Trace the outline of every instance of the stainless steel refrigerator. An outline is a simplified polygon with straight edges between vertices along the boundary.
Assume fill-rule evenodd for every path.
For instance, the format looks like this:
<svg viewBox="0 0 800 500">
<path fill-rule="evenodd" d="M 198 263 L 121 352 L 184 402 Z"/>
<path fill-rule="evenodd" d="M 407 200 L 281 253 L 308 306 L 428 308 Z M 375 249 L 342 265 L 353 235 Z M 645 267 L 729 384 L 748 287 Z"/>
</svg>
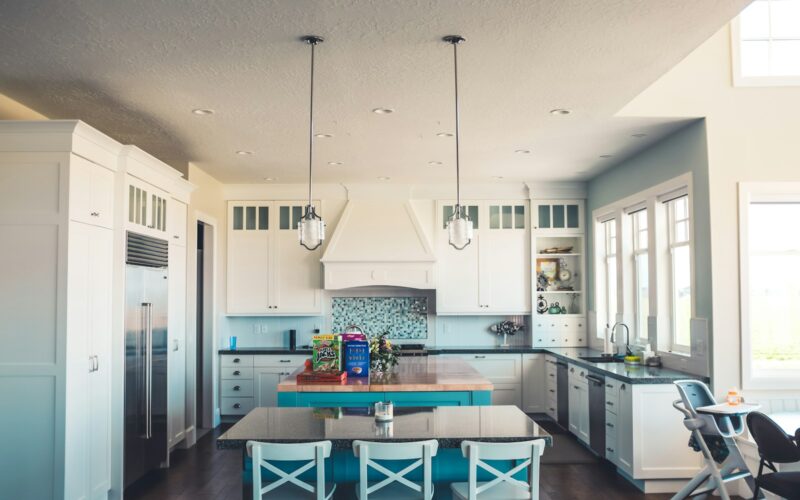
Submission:
<svg viewBox="0 0 800 500">
<path fill-rule="evenodd" d="M 125 333 L 125 409 L 124 482 L 126 487 L 150 471 L 167 465 L 168 457 L 167 412 L 167 365 L 168 245 L 168 241 L 128 232 L 126 248 Z"/>
</svg>

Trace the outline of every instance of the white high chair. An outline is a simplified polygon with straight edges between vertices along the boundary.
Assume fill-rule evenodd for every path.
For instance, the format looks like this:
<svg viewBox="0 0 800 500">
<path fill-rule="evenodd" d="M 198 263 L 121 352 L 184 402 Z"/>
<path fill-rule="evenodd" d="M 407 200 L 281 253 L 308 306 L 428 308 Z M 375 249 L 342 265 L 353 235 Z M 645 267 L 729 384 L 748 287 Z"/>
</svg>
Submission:
<svg viewBox="0 0 800 500">
<path fill-rule="evenodd" d="M 736 407 L 725 405 L 718 405 L 707 385 L 697 380 L 682 380 L 674 382 L 682 399 L 674 401 L 673 406 L 684 415 L 684 425 L 692 434 L 704 457 L 705 467 L 678 492 L 671 499 L 677 500 L 717 491 L 723 500 L 730 500 L 725 484 L 743 478 L 753 492 L 755 487 L 753 478 L 735 441 L 735 437 L 741 435 L 745 428 L 744 415 L 758 408 L 758 405 L 741 405 Z M 723 439 L 729 453 L 726 459 L 718 466 L 703 436 L 718 436 Z"/>
</svg>

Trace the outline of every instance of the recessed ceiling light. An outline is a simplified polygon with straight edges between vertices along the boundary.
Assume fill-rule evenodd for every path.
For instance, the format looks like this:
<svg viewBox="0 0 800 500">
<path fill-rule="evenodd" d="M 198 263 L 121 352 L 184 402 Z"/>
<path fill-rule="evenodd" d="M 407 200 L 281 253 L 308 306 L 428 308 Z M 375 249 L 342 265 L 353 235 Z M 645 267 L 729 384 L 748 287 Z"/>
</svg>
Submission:
<svg viewBox="0 0 800 500">
<path fill-rule="evenodd" d="M 377 178 L 377 179 L 381 181 L 386 181 L 390 180 L 390 177 L 385 176 L 381 176 Z"/>
<path fill-rule="evenodd" d="M 262 179 L 265 181 L 274 181 L 277 179 L 273 177 L 266 177 Z"/>
<path fill-rule="evenodd" d="M 394 112 L 394 109 L 390 108 L 386 108 L 378 107 L 380 108 L 376 108 L 372 109 L 372 112 L 376 114 L 390 114 Z"/>
<path fill-rule="evenodd" d="M 571 111 L 567 109 L 561 108 L 555 108 L 557 109 L 552 109 L 549 114 L 556 115 L 567 115 L 571 113 Z"/>
<path fill-rule="evenodd" d="M 332 138 L 333 136 L 332 134 L 320 133 L 316 134 L 315 133 L 314 137 L 319 138 Z"/>
<path fill-rule="evenodd" d="M 196 115 L 209 115 L 214 114 L 214 110 L 202 108 L 192 109 L 192 113 Z"/>
<path fill-rule="evenodd" d="M 530 154 L 531 152 L 531 150 L 527 149 L 519 149 L 515 150 L 515 153 L 520 154 Z"/>
<path fill-rule="evenodd" d="M 603 154 L 605 155 L 601 155 L 598 157 L 606 159 L 608 158 L 612 158 L 614 156 L 610 154 Z"/>
<path fill-rule="evenodd" d="M 453 134 L 448 132 L 441 132 L 436 134 L 438 138 L 439 137 L 453 137 Z"/>
<path fill-rule="evenodd" d="M 253 151 L 243 150 L 240 150 L 236 151 L 237 156 L 238 155 L 252 155 L 253 153 Z"/>
<path fill-rule="evenodd" d="M 439 166 L 443 164 L 441 161 L 429 161 L 428 164 L 432 166 Z"/>
<path fill-rule="evenodd" d="M 643 138 L 647 136 L 647 134 L 645 133 L 636 133 L 631 135 L 633 136 L 631 137 L 638 138 Z"/>
<path fill-rule="evenodd" d="M 343 164 L 343 162 L 337 161 L 330 161 L 329 160 L 328 165 L 335 166 L 339 166 Z"/>
</svg>

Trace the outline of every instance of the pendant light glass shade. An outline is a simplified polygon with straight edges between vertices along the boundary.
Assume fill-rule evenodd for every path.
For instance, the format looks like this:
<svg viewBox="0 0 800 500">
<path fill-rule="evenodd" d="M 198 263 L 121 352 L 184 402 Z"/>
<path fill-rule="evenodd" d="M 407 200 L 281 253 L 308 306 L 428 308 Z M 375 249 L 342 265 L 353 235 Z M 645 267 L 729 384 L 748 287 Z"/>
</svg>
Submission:
<svg viewBox="0 0 800 500">
<path fill-rule="evenodd" d="M 473 238 L 473 224 L 466 212 L 466 208 L 460 205 L 456 205 L 453 214 L 450 218 L 447 225 L 448 231 L 449 244 L 460 251 L 470 244 Z"/>
<path fill-rule="evenodd" d="M 309 250 L 315 250 L 321 246 L 325 238 L 325 223 L 317 213 L 313 204 L 312 193 L 313 163 L 314 117 L 314 75 L 315 49 L 316 45 L 323 42 L 323 38 L 318 36 L 304 36 L 301 40 L 311 46 L 311 66 L 310 89 L 309 128 L 309 172 L 308 203 L 305 207 L 303 215 L 298 224 L 298 234 L 300 245 Z"/>
<path fill-rule="evenodd" d="M 473 238 L 473 224 L 468 216 L 465 208 L 460 204 L 460 144 L 459 121 L 458 78 L 457 45 L 465 41 L 463 37 L 456 35 L 443 36 L 443 40 L 453 46 L 454 64 L 455 116 L 456 167 L 456 203 L 453 214 L 448 220 L 447 225 L 449 244 L 457 250 L 462 250 L 470 244 Z"/>
<path fill-rule="evenodd" d="M 305 212 L 298 224 L 298 233 L 300 244 L 309 250 L 314 250 L 322 244 L 325 238 L 325 230 L 326 226 L 324 221 L 317 215 L 313 206 L 309 204 L 305 208 Z"/>
</svg>

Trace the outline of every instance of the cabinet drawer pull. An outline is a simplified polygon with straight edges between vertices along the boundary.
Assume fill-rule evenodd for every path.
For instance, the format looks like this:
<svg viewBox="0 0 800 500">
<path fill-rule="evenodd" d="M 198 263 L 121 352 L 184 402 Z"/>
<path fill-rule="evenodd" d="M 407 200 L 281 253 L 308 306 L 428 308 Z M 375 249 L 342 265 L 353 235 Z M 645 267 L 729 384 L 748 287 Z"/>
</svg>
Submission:
<svg viewBox="0 0 800 500">
<path fill-rule="evenodd" d="M 579 386 L 575 385 L 573 386 L 574 388 L 579 390 L 581 388 Z"/>
<path fill-rule="evenodd" d="M 606 405 L 611 406 L 613 406 L 613 402 L 610 401 L 606 401 Z"/>
<path fill-rule="evenodd" d="M 241 374 L 241 372 L 237 370 L 233 372 L 233 375 L 236 376 L 240 376 Z"/>
<path fill-rule="evenodd" d="M 95 217 L 99 217 L 100 215 L 100 213 L 98 212 L 92 212 L 91 211 L 90 216 Z"/>
<path fill-rule="evenodd" d="M 474 358 L 477 359 L 484 359 L 487 357 L 484 355 L 475 355 Z"/>
<path fill-rule="evenodd" d="M 549 392 L 554 393 L 555 393 L 555 390 L 553 389 L 549 389 Z"/>
<path fill-rule="evenodd" d="M 621 384 L 620 388 L 623 390 L 626 390 L 626 386 L 625 384 Z"/>
<path fill-rule="evenodd" d="M 575 369 L 574 371 L 574 368 L 570 368 L 570 372 L 573 373 L 574 373 Z"/>
<path fill-rule="evenodd" d="M 234 409 L 240 409 L 241 407 L 242 406 L 238 403 L 235 403 L 233 406 Z"/>
<path fill-rule="evenodd" d="M 240 391 L 240 387 L 241 386 L 237 385 L 233 387 L 233 391 Z"/>
<path fill-rule="evenodd" d="M 233 361 L 233 363 L 240 363 L 240 358 L 234 358 Z"/>
<path fill-rule="evenodd" d="M 606 387 L 608 388 L 612 388 L 614 387 L 610 384 L 606 384 Z"/>
<path fill-rule="evenodd" d="M 612 454 L 614 451 L 614 449 L 609 447 L 607 447 L 607 451 L 611 452 Z"/>
<path fill-rule="evenodd" d="M 174 240 L 175 239 L 179 239 L 179 236 L 177 235 L 173 235 Z"/>
<path fill-rule="evenodd" d="M 613 428 L 614 426 L 614 425 L 610 423 L 606 423 L 606 426 L 610 428 Z"/>
<path fill-rule="evenodd" d="M 289 363 L 292 361 L 289 359 L 281 359 L 280 362 L 283 363 Z"/>
<path fill-rule="evenodd" d="M 548 374 L 550 378 L 551 377 L 554 378 L 555 377 L 554 374 L 550 373 L 552 374 Z"/>
<path fill-rule="evenodd" d="M 550 407 L 549 410 L 552 411 L 556 411 L 555 408 Z"/>
</svg>

